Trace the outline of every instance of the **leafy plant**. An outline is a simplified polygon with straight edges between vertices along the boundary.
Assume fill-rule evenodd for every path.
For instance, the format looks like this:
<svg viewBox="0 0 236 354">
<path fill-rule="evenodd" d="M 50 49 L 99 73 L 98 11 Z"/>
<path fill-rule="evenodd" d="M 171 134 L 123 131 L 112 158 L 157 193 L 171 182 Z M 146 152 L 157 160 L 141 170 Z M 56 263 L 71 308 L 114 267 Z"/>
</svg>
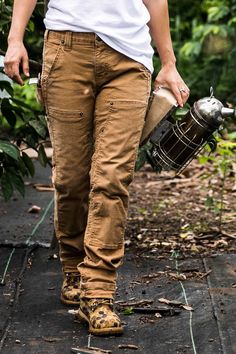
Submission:
<svg viewBox="0 0 236 354">
<path fill-rule="evenodd" d="M 133 308 L 132 307 L 128 307 L 124 309 L 123 312 L 124 315 L 130 315 L 134 314 Z"/>
<path fill-rule="evenodd" d="M 197 1 L 192 1 L 190 6 L 187 0 L 177 2 L 173 0 L 169 0 L 171 20 L 172 36 L 174 42 L 174 46 L 178 61 L 179 70 L 191 89 L 191 95 L 190 102 L 192 103 L 201 97 L 209 94 L 209 87 L 213 86 L 215 91 L 216 97 L 224 101 L 230 102 L 235 105 L 236 101 L 236 91 L 235 93 L 236 79 L 234 74 L 236 67 L 236 0 L 205 0 L 200 3 Z"/>
<path fill-rule="evenodd" d="M 16 189 L 23 197 L 24 193 L 24 187 L 23 176 L 34 176 L 34 166 L 29 156 L 27 155 L 26 150 L 29 147 L 37 151 L 40 163 L 44 166 L 49 162 L 45 153 L 44 142 L 48 137 L 47 126 L 42 109 L 35 99 L 34 89 L 26 83 L 24 87 L 14 85 L 0 73 L 0 170 L 0 190 L 5 200 L 9 200 Z M 29 57 L 39 61 L 41 60 L 44 27 L 43 24 L 44 2 L 39 0 L 35 11 L 27 27 L 25 37 L 25 44 L 29 53 Z M 3 54 L 7 48 L 7 38 L 9 31 L 11 20 L 13 0 L 0 0 L 0 54 Z"/>
<path fill-rule="evenodd" d="M 23 176 L 34 175 L 34 166 L 31 160 L 26 153 L 22 152 L 22 155 L 18 150 L 15 145 L 6 140 L 0 140 L 0 175 L 1 187 L 4 198 L 7 200 L 11 198 L 14 189 L 18 190 L 21 195 L 24 196 L 25 189 L 24 188 L 24 183 L 22 178 Z"/>
<path fill-rule="evenodd" d="M 236 142 L 232 142 L 228 140 L 224 140 L 218 137 L 217 149 L 215 153 L 209 156 L 205 155 L 200 156 L 199 159 L 200 163 L 205 164 L 206 162 L 210 162 L 213 168 L 213 172 L 211 172 L 211 176 L 213 175 L 221 179 L 221 184 L 220 189 L 216 198 L 214 198 L 213 194 L 214 193 L 210 192 L 205 201 L 205 206 L 213 211 L 219 217 L 218 222 L 218 227 L 220 234 L 222 231 L 222 224 L 224 208 L 224 199 L 227 176 L 234 174 L 233 167 L 236 162 L 236 154 L 235 156 L 236 148 Z"/>
<path fill-rule="evenodd" d="M 0 105 L 1 109 L 0 114 L 0 176 L 1 190 L 5 200 L 9 200 L 15 188 L 24 197 L 24 187 L 23 176 L 34 176 L 34 166 L 30 158 L 25 151 L 29 147 L 33 149 L 37 152 L 40 163 L 44 166 L 49 162 L 46 155 L 44 147 L 44 143 L 48 136 L 47 125 L 40 106 L 36 101 L 31 87 L 28 85 L 21 89 L 17 85 L 13 86 L 7 81 L 3 80 L 0 81 L 0 92 L 4 90 L 8 93 L 7 97 L 0 99 Z"/>
</svg>

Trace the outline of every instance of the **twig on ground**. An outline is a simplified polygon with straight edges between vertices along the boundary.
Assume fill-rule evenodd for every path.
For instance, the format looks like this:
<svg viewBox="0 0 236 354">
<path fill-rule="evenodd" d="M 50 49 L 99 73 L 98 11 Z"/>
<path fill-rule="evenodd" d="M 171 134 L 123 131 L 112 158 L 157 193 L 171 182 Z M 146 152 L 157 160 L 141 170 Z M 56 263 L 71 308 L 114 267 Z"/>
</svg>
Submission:
<svg viewBox="0 0 236 354">
<path fill-rule="evenodd" d="M 162 316 L 172 316 L 180 314 L 181 311 L 172 308 L 164 307 L 146 307 L 144 308 L 132 308 L 132 311 L 135 313 L 150 314 L 154 314 L 158 313 Z"/>
<path fill-rule="evenodd" d="M 208 276 L 212 271 L 212 270 L 207 271 L 209 272 L 204 273 L 200 276 L 198 277 L 201 279 L 202 279 Z"/>
<path fill-rule="evenodd" d="M 138 346 L 131 344 L 122 344 L 117 346 L 119 347 L 117 348 L 122 349 L 130 349 L 137 350 L 140 348 Z"/>
<path fill-rule="evenodd" d="M 110 350 L 106 350 L 99 348 L 94 347 L 91 347 L 87 348 L 71 348 L 71 352 L 75 354 L 110 354 L 113 352 Z"/>
<path fill-rule="evenodd" d="M 224 230 L 222 233 L 222 236 L 228 237 L 229 238 L 236 239 L 236 235 L 234 234 L 226 233 Z"/>
<path fill-rule="evenodd" d="M 149 300 L 147 300 L 143 299 L 145 300 L 133 301 L 129 302 L 121 301 L 116 301 L 116 305 L 117 304 L 122 307 L 126 307 L 139 306 L 143 306 L 151 304 L 155 301 L 151 299 Z"/>
</svg>

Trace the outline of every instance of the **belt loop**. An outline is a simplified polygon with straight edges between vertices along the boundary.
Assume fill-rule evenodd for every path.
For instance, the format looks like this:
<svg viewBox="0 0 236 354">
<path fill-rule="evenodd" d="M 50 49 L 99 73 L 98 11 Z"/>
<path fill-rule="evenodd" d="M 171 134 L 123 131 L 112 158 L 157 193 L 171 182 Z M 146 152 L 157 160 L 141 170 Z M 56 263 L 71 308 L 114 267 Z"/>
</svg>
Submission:
<svg viewBox="0 0 236 354">
<path fill-rule="evenodd" d="M 48 39 L 49 34 L 49 30 L 47 28 L 44 33 L 44 41 L 47 41 Z"/>
<path fill-rule="evenodd" d="M 72 33 L 71 31 L 67 31 L 65 34 L 64 41 L 64 46 L 65 50 L 70 50 L 72 46 Z"/>
</svg>

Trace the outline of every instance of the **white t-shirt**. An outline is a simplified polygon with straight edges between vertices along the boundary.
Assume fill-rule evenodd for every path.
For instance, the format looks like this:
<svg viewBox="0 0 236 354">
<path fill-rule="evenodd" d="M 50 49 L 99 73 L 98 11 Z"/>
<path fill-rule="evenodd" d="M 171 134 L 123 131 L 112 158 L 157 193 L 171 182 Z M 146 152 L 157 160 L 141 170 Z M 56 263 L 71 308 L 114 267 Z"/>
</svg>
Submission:
<svg viewBox="0 0 236 354">
<path fill-rule="evenodd" d="M 111 47 L 138 62 L 143 63 L 152 73 L 153 69 L 152 56 L 153 58 L 153 50 L 151 46 L 151 38 L 149 32 L 149 28 L 147 24 L 150 19 L 149 13 L 142 0 L 54 0 L 50 0 L 47 13 L 44 21 L 47 29 L 62 31 L 87 32 L 94 32 L 106 43 Z"/>
</svg>

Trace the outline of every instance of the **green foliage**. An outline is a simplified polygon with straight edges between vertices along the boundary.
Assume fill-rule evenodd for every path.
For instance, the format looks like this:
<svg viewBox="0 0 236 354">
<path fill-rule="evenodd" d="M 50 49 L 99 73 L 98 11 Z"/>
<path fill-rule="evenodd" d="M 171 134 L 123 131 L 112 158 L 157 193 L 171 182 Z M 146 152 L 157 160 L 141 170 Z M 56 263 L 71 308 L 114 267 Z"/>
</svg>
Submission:
<svg viewBox="0 0 236 354">
<path fill-rule="evenodd" d="M 44 147 L 44 142 L 48 135 L 46 122 L 41 108 L 35 98 L 34 88 L 26 84 L 22 87 L 11 84 L 0 72 L 0 95 L 5 98 L 0 98 L 0 189 L 5 200 L 9 200 L 15 189 L 24 197 L 24 187 L 23 176 L 34 176 L 34 166 L 31 159 L 24 150 L 29 147 L 38 152 L 39 160 L 44 167 L 48 162 Z M 25 37 L 25 45 L 28 50 L 30 58 L 37 61 L 41 61 L 44 28 L 43 23 L 44 1 L 38 1 L 36 9 L 27 27 Z M 13 0 L 0 0 L 0 51 L 5 52 L 7 48 L 7 38 L 9 31 L 11 20 Z"/>
<path fill-rule="evenodd" d="M 204 0 L 200 2 L 197 0 L 192 1 L 186 0 L 179 1 L 169 0 L 170 15 L 173 44 L 177 58 L 178 68 L 183 78 L 191 89 L 190 104 L 205 96 L 209 96 L 210 86 L 214 87 L 214 95 L 223 102 L 229 104 L 233 107 L 236 105 L 236 31 L 236 0 Z M 140 169 L 148 158 L 148 146 L 144 146 L 139 152 L 138 160 L 136 164 L 136 170 Z M 221 161 L 221 147 L 225 140 L 221 140 L 217 150 L 217 155 L 213 155 L 216 161 Z M 160 67 L 159 60 L 155 56 L 154 63 L 155 71 L 154 78 Z M 186 113 L 186 109 L 177 111 L 176 118 L 181 118 L 181 115 Z M 227 139 L 235 139 L 235 132 L 231 132 Z M 229 128 L 230 124 L 227 122 L 228 129 L 235 129 L 235 123 Z M 202 161 L 208 162 L 208 157 L 202 156 Z M 235 157 L 231 157 L 235 162 Z"/>
<path fill-rule="evenodd" d="M 210 175 L 205 177 L 215 176 L 221 180 L 221 187 L 216 197 L 213 197 L 211 194 L 206 197 L 205 204 L 206 208 L 210 209 L 215 213 L 213 214 L 219 215 L 219 223 L 218 225 L 220 233 L 222 230 L 222 220 L 224 208 L 224 199 L 226 178 L 230 175 L 234 175 L 233 167 L 235 163 L 236 149 L 236 142 L 227 140 L 227 136 L 225 140 L 218 137 L 217 139 L 218 141 L 217 148 L 214 154 L 210 155 L 206 155 L 209 153 L 209 148 L 206 147 L 206 154 L 199 157 L 199 162 L 205 165 L 208 161 L 212 165 L 213 169 Z"/>
<path fill-rule="evenodd" d="M 175 50 L 177 57 L 179 70 L 191 89 L 191 103 L 203 96 L 209 95 L 209 87 L 213 85 L 216 97 L 223 101 L 232 103 L 234 106 L 236 103 L 236 74 L 236 0 L 203 0 L 202 2 L 185 0 L 179 1 L 169 0 L 171 21 L 172 35 Z"/>
<path fill-rule="evenodd" d="M 44 141 L 48 136 L 47 125 L 40 106 L 36 101 L 34 92 L 34 88 L 26 84 L 22 89 L 17 85 L 11 86 L 9 81 L 0 80 L 0 92 L 6 89 L 11 96 L 0 99 L 0 181 L 2 193 L 6 201 L 11 197 L 15 189 L 24 197 L 24 189 L 23 176 L 34 176 L 34 166 L 31 159 L 24 151 L 28 146 L 38 152 L 39 160 L 44 167 L 48 162 L 44 147 Z"/>
<path fill-rule="evenodd" d="M 41 55 L 43 40 L 44 24 L 43 26 L 44 1 L 38 1 L 36 8 L 32 17 L 27 26 L 25 36 L 25 44 L 29 52 L 31 58 L 37 60 L 41 60 Z M 0 49 L 5 52 L 7 48 L 7 37 L 9 32 L 11 20 L 13 3 L 13 0 L 0 0 Z"/>
<path fill-rule="evenodd" d="M 34 170 L 29 170 L 28 166 L 24 162 L 20 155 L 19 151 L 15 145 L 6 140 L 0 140 L 0 179 L 2 192 L 5 200 L 8 200 L 12 195 L 14 189 L 18 190 L 23 197 L 24 195 L 24 183 L 22 177 L 23 176 L 27 175 Z"/>
<path fill-rule="evenodd" d="M 129 315 L 127 316 L 134 314 L 133 307 L 128 307 L 123 310 L 123 315 Z"/>
<path fill-rule="evenodd" d="M 44 142 L 48 135 L 46 122 L 40 105 L 36 101 L 34 92 L 34 88 L 26 84 L 22 89 L 17 85 L 12 85 L 3 78 L 0 82 L 0 93 L 5 89 L 9 96 L 1 99 L 0 100 L 0 183 L 3 196 L 7 201 L 12 195 L 15 189 L 24 197 L 24 187 L 23 176 L 34 176 L 34 166 L 32 161 L 24 151 L 28 146 L 38 152 L 40 162 L 44 167 L 48 162 L 44 148 Z"/>
</svg>

